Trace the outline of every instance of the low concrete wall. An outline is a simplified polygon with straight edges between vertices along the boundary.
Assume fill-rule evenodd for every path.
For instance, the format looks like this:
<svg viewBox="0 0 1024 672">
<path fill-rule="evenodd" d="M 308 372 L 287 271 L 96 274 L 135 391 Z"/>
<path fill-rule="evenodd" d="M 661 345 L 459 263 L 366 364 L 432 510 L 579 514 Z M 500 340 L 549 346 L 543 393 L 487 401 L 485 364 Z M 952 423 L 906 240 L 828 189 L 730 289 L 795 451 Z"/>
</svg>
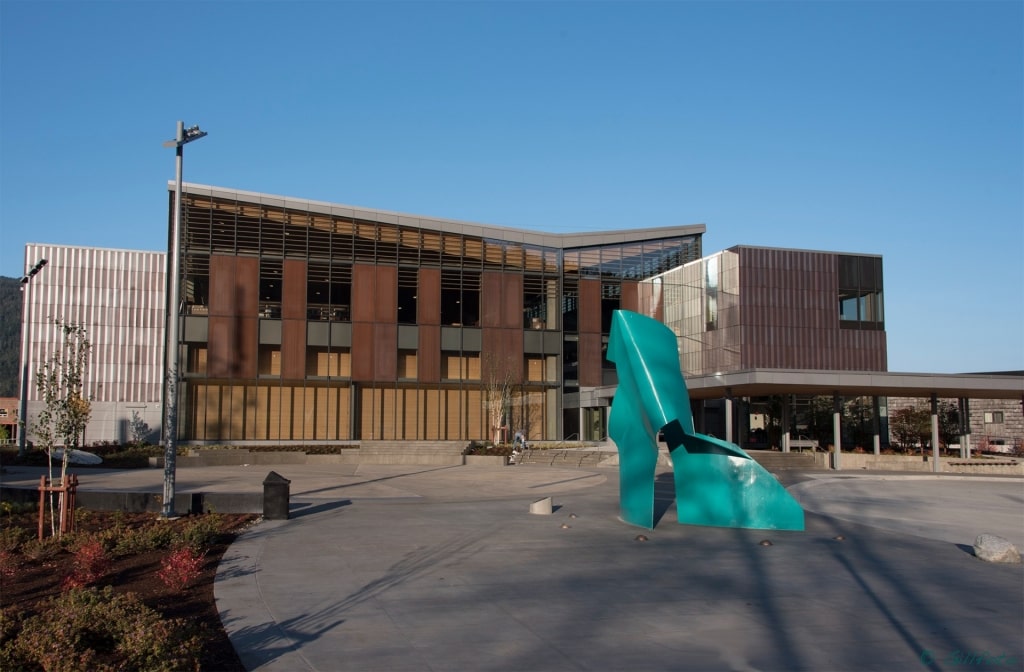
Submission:
<svg viewBox="0 0 1024 672">
<path fill-rule="evenodd" d="M 478 466 L 501 467 L 509 465 L 509 459 L 507 456 L 493 455 L 465 455 L 465 466 Z"/>
<path fill-rule="evenodd" d="M 873 470 L 886 471 L 933 472 L 932 455 L 875 455 L 871 453 L 851 453 L 843 452 L 840 456 L 840 470 Z M 955 473 L 1024 476 L 1024 461 L 1013 459 L 974 459 L 966 460 L 950 457 L 940 457 L 939 463 L 940 473 Z M 831 453 L 815 454 L 815 464 L 820 468 L 830 468 L 829 461 L 832 457 Z"/>
<path fill-rule="evenodd" d="M 288 451 L 260 452 L 243 449 L 229 449 L 215 450 L 194 450 L 185 455 L 179 455 L 176 460 L 176 468 L 188 468 L 220 466 L 310 464 L 356 464 L 360 462 L 358 449 L 347 449 L 340 453 L 308 455 L 302 452 Z M 164 457 L 150 457 L 148 466 L 161 469 L 164 465 Z"/>
<path fill-rule="evenodd" d="M 175 513 L 182 515 L 216 512 L 229 514 L 246 513 L 262 514 L 263 509 L 263 493 L 200 493 L 181 493 L 175 497 Z M 162 494 L 158 493 L 79 490 L 76 495 L 76 508 L 100 511 L 150 512 L 159 513 L 162 509 Z M 37 489 L 10 487 L 4 487 L 0 492 L 0 501 L 37 504 L 39 500 L 39 493 Z"/>
</svg>

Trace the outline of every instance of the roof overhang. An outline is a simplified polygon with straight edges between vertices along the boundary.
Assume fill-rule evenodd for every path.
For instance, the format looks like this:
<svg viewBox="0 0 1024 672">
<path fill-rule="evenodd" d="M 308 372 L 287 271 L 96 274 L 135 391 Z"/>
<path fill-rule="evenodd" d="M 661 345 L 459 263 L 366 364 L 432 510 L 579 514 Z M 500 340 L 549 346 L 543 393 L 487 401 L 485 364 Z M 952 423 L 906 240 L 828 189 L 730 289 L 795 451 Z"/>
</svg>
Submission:
<svg viewBox="0 0 1024 672">
<path fill-rule="evenodd" d="M 691 399 L 715 399 L 730 395 L 736 397 L 757 397 L 781 394 L 801 394 L 820 395 L 838 392 L 842 396 L 929 397 L 934 393 L 940 398 L 996 399 L 1024 399 L 1024 376 L 1013 374 L 944 374 L 773 369 L 752 369 L 733 372 L 687 378 L 686 382 Z"/>
<path fill-rule="evenodd" d="M 321 214 L 383 222 L 404 226 L 490 238 L 499 240 L 566 249 L 608 245 L 618 245 L 662 238 L 700 236 L 706 233 L 706 224 L 696 224 L 643 228 L 635 227 L 625 229 L 568 233 L 554 233 L 427 216 L 269 194 L 184 182 L 182 186 L 182 193 Z M 175 181 L 168 181 L 168 190 L 173 193 L 176 187 Z"/>
</svg>

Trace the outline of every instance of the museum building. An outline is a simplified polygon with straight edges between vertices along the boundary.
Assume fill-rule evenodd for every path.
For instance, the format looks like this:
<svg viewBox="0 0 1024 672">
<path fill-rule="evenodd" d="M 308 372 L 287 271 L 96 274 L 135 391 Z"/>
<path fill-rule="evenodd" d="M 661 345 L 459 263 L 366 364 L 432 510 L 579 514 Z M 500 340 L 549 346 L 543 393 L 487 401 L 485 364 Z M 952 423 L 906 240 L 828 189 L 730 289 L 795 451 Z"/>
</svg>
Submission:
<svg viewBox="0 0 1024 672">
<path fill-rule="evenodd" d="M 1024 383 L 1019 376 L 887 374 L 882 257 L 877 255 L 741 246 L 702 256 L 703 224 L 582 233 L 555 234 L 434 218 L 185 183 L 183 188 L 179 290 L 179 441 L 192 443 L 426 441 L 510 440 L 517 431 L 536 441 L 607 440 L 607 417 L 618 379 L 605 355 L 613 310 L 633 310 L 660 320 L 675 332 L 698 429 L 744 444 L 765 400 L 782 399 L 784 427 L 797 430 L 802 406 L 818 395 L 863 399 L 874 425 L 864 430 L 887 443 L 886 397 L 1021 399 Z M 167 282 L 165 253 L 29 244 L 26 248 L 26 269 L 42 257 L 51 262 L 25 286 L 29 378 L 59 349 L 54 317 L 86 326 L 94 348 L 86 383 L 94 414 L 85 439 L 127 441 L 141 422 L 156 441 L 161 424 Z M 38 392 L 29 384 L 29 418 L 41 409 Z M 173 221 L 174 183 L 169 185 L 169 217 Z M 981 409 L 963 409 L 981 426 Z"/>
<path fill-rule="evenodd" d="M 183 187 L 181 357 L 180 434 L 183 441 L 508 440 L 517 430 L 538 441 L 581 435 L 578 390 L 614 383 L 614 367 L 604 357 L 613 309 L 624 308 L 652 314 L 661 312 L 659 288 L 650 279 L 701 257 L 702 225 L 566 234 L 548 234 L 187 184 Z"/>
</svg>

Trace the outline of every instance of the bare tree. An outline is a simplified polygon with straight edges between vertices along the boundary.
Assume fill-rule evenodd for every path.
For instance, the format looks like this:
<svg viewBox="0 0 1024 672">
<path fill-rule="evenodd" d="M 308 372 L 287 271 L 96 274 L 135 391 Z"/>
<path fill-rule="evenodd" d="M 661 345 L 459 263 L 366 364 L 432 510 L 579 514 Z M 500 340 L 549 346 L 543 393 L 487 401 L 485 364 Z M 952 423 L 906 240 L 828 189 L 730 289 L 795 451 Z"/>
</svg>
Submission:
<svg viewBox="0 0 1024 672">
<path fill-rule="evenodd" d="M 53 465 L 53 452 L 58 442 L 63 445 L 60 474 L 60 485 L 66 485 L 67 469 L 70 452 L 78 447 L 83 436 L 91 414 L 91 403 L 84 393 L 84 379 L 92 346 L 84 327 L 80 325 L 54 320 L 62 335 L 61 348 L 47 360 L 41 364 L 36 379 L 36 386 L 44 405 L 31 428 L 49 457 L 50 483 L 54 482 Z"/>
<path fill-rule="evenodd" d="M 483 370 L 484 404 L 490 430 L 493 434 L 493 443 L 497 445 L 504 442 L 510 420 L 513 388 L 516 382 L 513 372 L 513 363 L 512 355 L 508 354 L 501 355 L 489 354 L 484 357 Z"/>
</svg>

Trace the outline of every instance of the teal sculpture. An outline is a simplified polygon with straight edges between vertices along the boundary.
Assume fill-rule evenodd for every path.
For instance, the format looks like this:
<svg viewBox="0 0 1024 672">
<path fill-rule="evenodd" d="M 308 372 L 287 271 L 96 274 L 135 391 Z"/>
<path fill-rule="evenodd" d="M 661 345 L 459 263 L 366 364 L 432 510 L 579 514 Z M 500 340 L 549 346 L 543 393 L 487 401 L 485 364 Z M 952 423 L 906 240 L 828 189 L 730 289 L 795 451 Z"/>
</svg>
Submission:
<svg viewBox="0 0 1024 672">
<path fill-rule="evenodd" d="M 609 434 L 618 447 L 620 467 L 620 510 L 624 522 L 650 529 L 654 527 L 654 479 L 658 456 L 657 434 L 661 431 L 669 447 L 673 465 L 678 521 L 683 524 L 759 529 L 804 530 L 804 512 L 799 504 L 774 477 L 735 444 L 695 432 L 687 388 L 681 372 L 676 338 L 673 332 L 661 322 L 631 311 L 615 310 L 613 316 L 607 358 L 615 363 L 619 381 L 609 417 Z"/>
</svg>

